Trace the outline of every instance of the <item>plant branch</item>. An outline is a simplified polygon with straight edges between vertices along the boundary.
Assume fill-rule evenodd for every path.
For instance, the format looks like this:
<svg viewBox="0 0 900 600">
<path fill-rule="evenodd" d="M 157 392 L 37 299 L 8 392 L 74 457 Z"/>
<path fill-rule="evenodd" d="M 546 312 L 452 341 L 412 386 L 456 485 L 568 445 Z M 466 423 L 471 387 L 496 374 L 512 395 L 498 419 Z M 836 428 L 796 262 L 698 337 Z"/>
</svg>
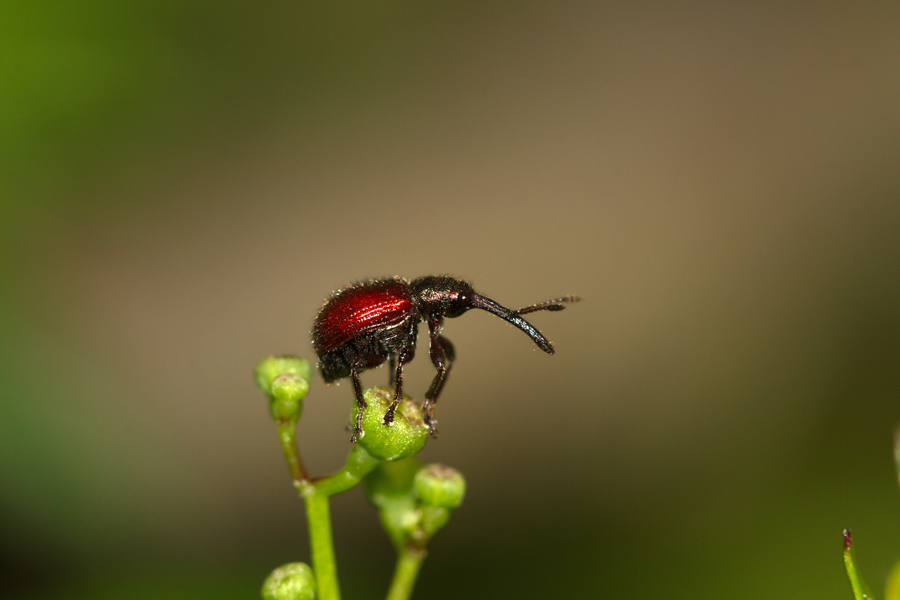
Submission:
<svg viewBox="0 0 900 600">
<path fill-rule="evenodd" d="M 354 444 L 349 453 L 344 467 L 331 475 L 315 480 L 314 485 L 319 492 L 332 496 L 347 491 L 355 486 L 381 462 L 372 456 L 358 444 Z"/>
<path fill-rule="evenodd" d="M 340 595 L 331 526 L 329 499 L 329 495 L 320 491 L 313 485 L 301 485 L 300 491 L 305 501 L 310 540 L 310 545 L 312 566 L 315 573 L 318 591 L 317 600 L 340 600 Z"/>
<path fill-rule="evenodd" d="M 400 548 L 398 554 L 398 559 L 393 578 L 387 596 L 387 600 L 408 600 L 411 596 L 415 583 L 423 561 L 427 553 L 425 549 L 407 542 Z"/>
<path fill-rule="evenodd" d="M 279 420 L 277 423 L 279 438 L 286 461 L 295 485 L 308 481 L 308 476 L 306 472 L 300 455 L 296 445 L 296 427 L 297 421 L 293 419 L 291 420 Z"/>
</svg>

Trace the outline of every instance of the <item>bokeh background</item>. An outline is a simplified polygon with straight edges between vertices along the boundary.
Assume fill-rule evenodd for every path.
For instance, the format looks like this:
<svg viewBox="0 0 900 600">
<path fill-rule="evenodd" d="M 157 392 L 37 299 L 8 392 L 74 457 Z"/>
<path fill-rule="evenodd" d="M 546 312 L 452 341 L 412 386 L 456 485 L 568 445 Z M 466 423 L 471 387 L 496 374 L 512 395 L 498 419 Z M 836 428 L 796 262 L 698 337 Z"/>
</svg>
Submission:
<svg viewBox="0 0 900 600">
<path fill-rule="evenodd" d="M 892 432 L 900 417 L 900 8 L 897 2 L 659 2 L 255 3 L 187 0 L 176 2 L 9 2 L 0 7 L 0 594 L 10 599 L 255 598 L 267 572 L 285 562 L 308 559 L 302 506 L 293 493 L 264 400 L 252 383 L 253 366 L 271 352 L 312 356 L 308 331 L 318 307 L 330 292 L 364 277 L 453 273 L 503 304 L 516 307 L 564 294 L 580 294 L 585 301 L 561 313 L 537 313 L 531 319 L 558 347 L 555 357 L 538 352 L 524 335 L 484 312 L 445 324 L 459 357 L 438 409 L 442 435 L 423 454 L 461 469 L 470 481 L 466 502 L 433 544 L 416 592 L 419 598 L 850 598 L 841 560 L 841 528 L 853 526 L 863 571 L 876 591 L 900 552 L 900 499 L 892 456 Z M 333 502 L 338 558 L 346 598 L 381 598 L 389 580 L 394 554 L 362 494 L 356 489 Z M 315 382 L 299 430 L 310 470 L 324 474 L 343 463 L 351 388 Z M 409 391 L 421 397 L 433 372 L 423 348 L 408 369 Z M 366 386 L 385 382 L 383 370 L 365 375 Z"/>
</svg>

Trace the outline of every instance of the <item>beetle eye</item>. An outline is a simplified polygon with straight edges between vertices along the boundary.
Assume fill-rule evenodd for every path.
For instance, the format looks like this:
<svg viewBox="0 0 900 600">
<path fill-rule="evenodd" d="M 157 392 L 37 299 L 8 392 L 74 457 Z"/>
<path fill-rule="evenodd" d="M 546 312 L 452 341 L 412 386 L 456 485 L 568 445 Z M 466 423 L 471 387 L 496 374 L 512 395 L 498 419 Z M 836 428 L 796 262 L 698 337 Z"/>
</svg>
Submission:
<svg viewBox="0 0 900 600">
<path fill-rule="evenodd" d="M 454 318 L 460 316 L 470 308 L 470 301 L 467 294 L 459 294 L 452 298 L 447 308 L 444 313 L 445 316 L 449 318 Z"/>
</svg>

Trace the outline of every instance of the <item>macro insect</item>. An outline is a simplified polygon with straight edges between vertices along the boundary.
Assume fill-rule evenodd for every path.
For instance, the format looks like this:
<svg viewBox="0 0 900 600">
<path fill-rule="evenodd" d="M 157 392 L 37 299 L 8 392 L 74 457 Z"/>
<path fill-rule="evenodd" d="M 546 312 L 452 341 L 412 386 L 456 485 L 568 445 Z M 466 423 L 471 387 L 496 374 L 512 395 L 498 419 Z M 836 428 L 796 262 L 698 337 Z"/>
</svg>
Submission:
<svg viewBox="0 0 900 600">
<path fill-rule="evenodd" d="M 430 331 L 430 357 L 437 373 L 425 395 L 422 407 L 425 421 L 432 435 L 436 434 L 433 410 L 450 371 L 455 355 L 453 345 L 442 334 L 443 318 L 457 318 L 471 308 L 482 309 L 514 325 L 529 335 L 539 348 L 550 355 L 554 353 L 554 347 L 537 329 L 524 319 L 522 315 L 538 311 L 558 311 L 565 308 L 564 304 L 579 301 L 579 297 L 567 296 L 550 300 L 516 310 L 509 309 L 475 292 L 468 282 L 448 276 L 426 276 L 409 281 L 399 277 L 369 280 L 352 285 L 335 293 L 318 312 L 312 332 L 313 345 L 318 357 L 318 367 L 326 384 L 349 376 L 352 380 L 358 408 L 352 441 L 359 438 L 363 412 L 366 407 L 359 375 L 362 371 L 377 367 L 389 360 L 389 385 L 394 388 L 393 400 L 384 418 L 385 425 L 393 422 L 395 409 L 402 398 L 403 367 L 415 357 L 418 324 L 424 320 Z"/>
</svg>

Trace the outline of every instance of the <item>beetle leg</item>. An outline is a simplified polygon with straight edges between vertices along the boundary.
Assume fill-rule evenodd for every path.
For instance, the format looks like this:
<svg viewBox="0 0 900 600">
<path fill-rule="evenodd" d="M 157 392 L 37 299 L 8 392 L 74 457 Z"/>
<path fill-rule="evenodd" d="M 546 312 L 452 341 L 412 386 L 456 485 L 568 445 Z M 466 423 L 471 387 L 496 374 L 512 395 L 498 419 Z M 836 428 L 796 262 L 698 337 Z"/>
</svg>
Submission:
<svg viewBox="0 0 900 600">
<path fill-rule="evenodd" d="M 397 353 L 390 353 L 388 360 L 388 368 L 389 376 L 388 387 L 394 387 L 395 381 L 395 374 L 397 366 Z"/>
<path fill-rule="evenodd" d="M 360 436 L 363 413 L 367 406 L 367 404 L 364 398 L 357 367 L 355 364 L 351 369 L 351 376 L 357 403 L 357 415 L 353 433 L 351 437 L 351 443 L 356 442 Z"/>
<path fill-rule="evenodd" d="M 384 425 L 392 423 L 394 419 L 394 414 L 397 407 L 402 398 L 402 384 L 403 380 L 402 371 L 406 362 L 409 362 L 414 354 L 408 351 L 401 354 L 391 355 L 391 360 L 390 365 L 392 369 L 391 381 L 394 386 L 394 398 L 383 420 Z M 416 335 L 414 330 L 413 335 Z"/>
<path fill-rule="evenodd" d="M 430 354 L 432 362 L 438 372 L 426 393 L 423 408 L 425 424 L 429 426 L 432 437 L 437 437 L 436 422 L 433 417 L 434 406 L 436 403 L 448 376 L 455 357 L 454 347 L 448 339 L 433 332 L 430 347 Z"/>
<path fill-rule="evenodd" d="M 396 409 L 402 399 L 403 367 L 415 357 L 417 336 L 417 321 L 414 321 L 409 324 L 408 328 L 404 334 L 406 341 L 398 345 L 401 349 L 389 356 L 389 367 L 391 371 L 390 379 L 391 383 L 394 387 L 394 397 L 390 406 L 383 419 L 383 423 L 387 425 L 393 422 Z"/>
</svg>

